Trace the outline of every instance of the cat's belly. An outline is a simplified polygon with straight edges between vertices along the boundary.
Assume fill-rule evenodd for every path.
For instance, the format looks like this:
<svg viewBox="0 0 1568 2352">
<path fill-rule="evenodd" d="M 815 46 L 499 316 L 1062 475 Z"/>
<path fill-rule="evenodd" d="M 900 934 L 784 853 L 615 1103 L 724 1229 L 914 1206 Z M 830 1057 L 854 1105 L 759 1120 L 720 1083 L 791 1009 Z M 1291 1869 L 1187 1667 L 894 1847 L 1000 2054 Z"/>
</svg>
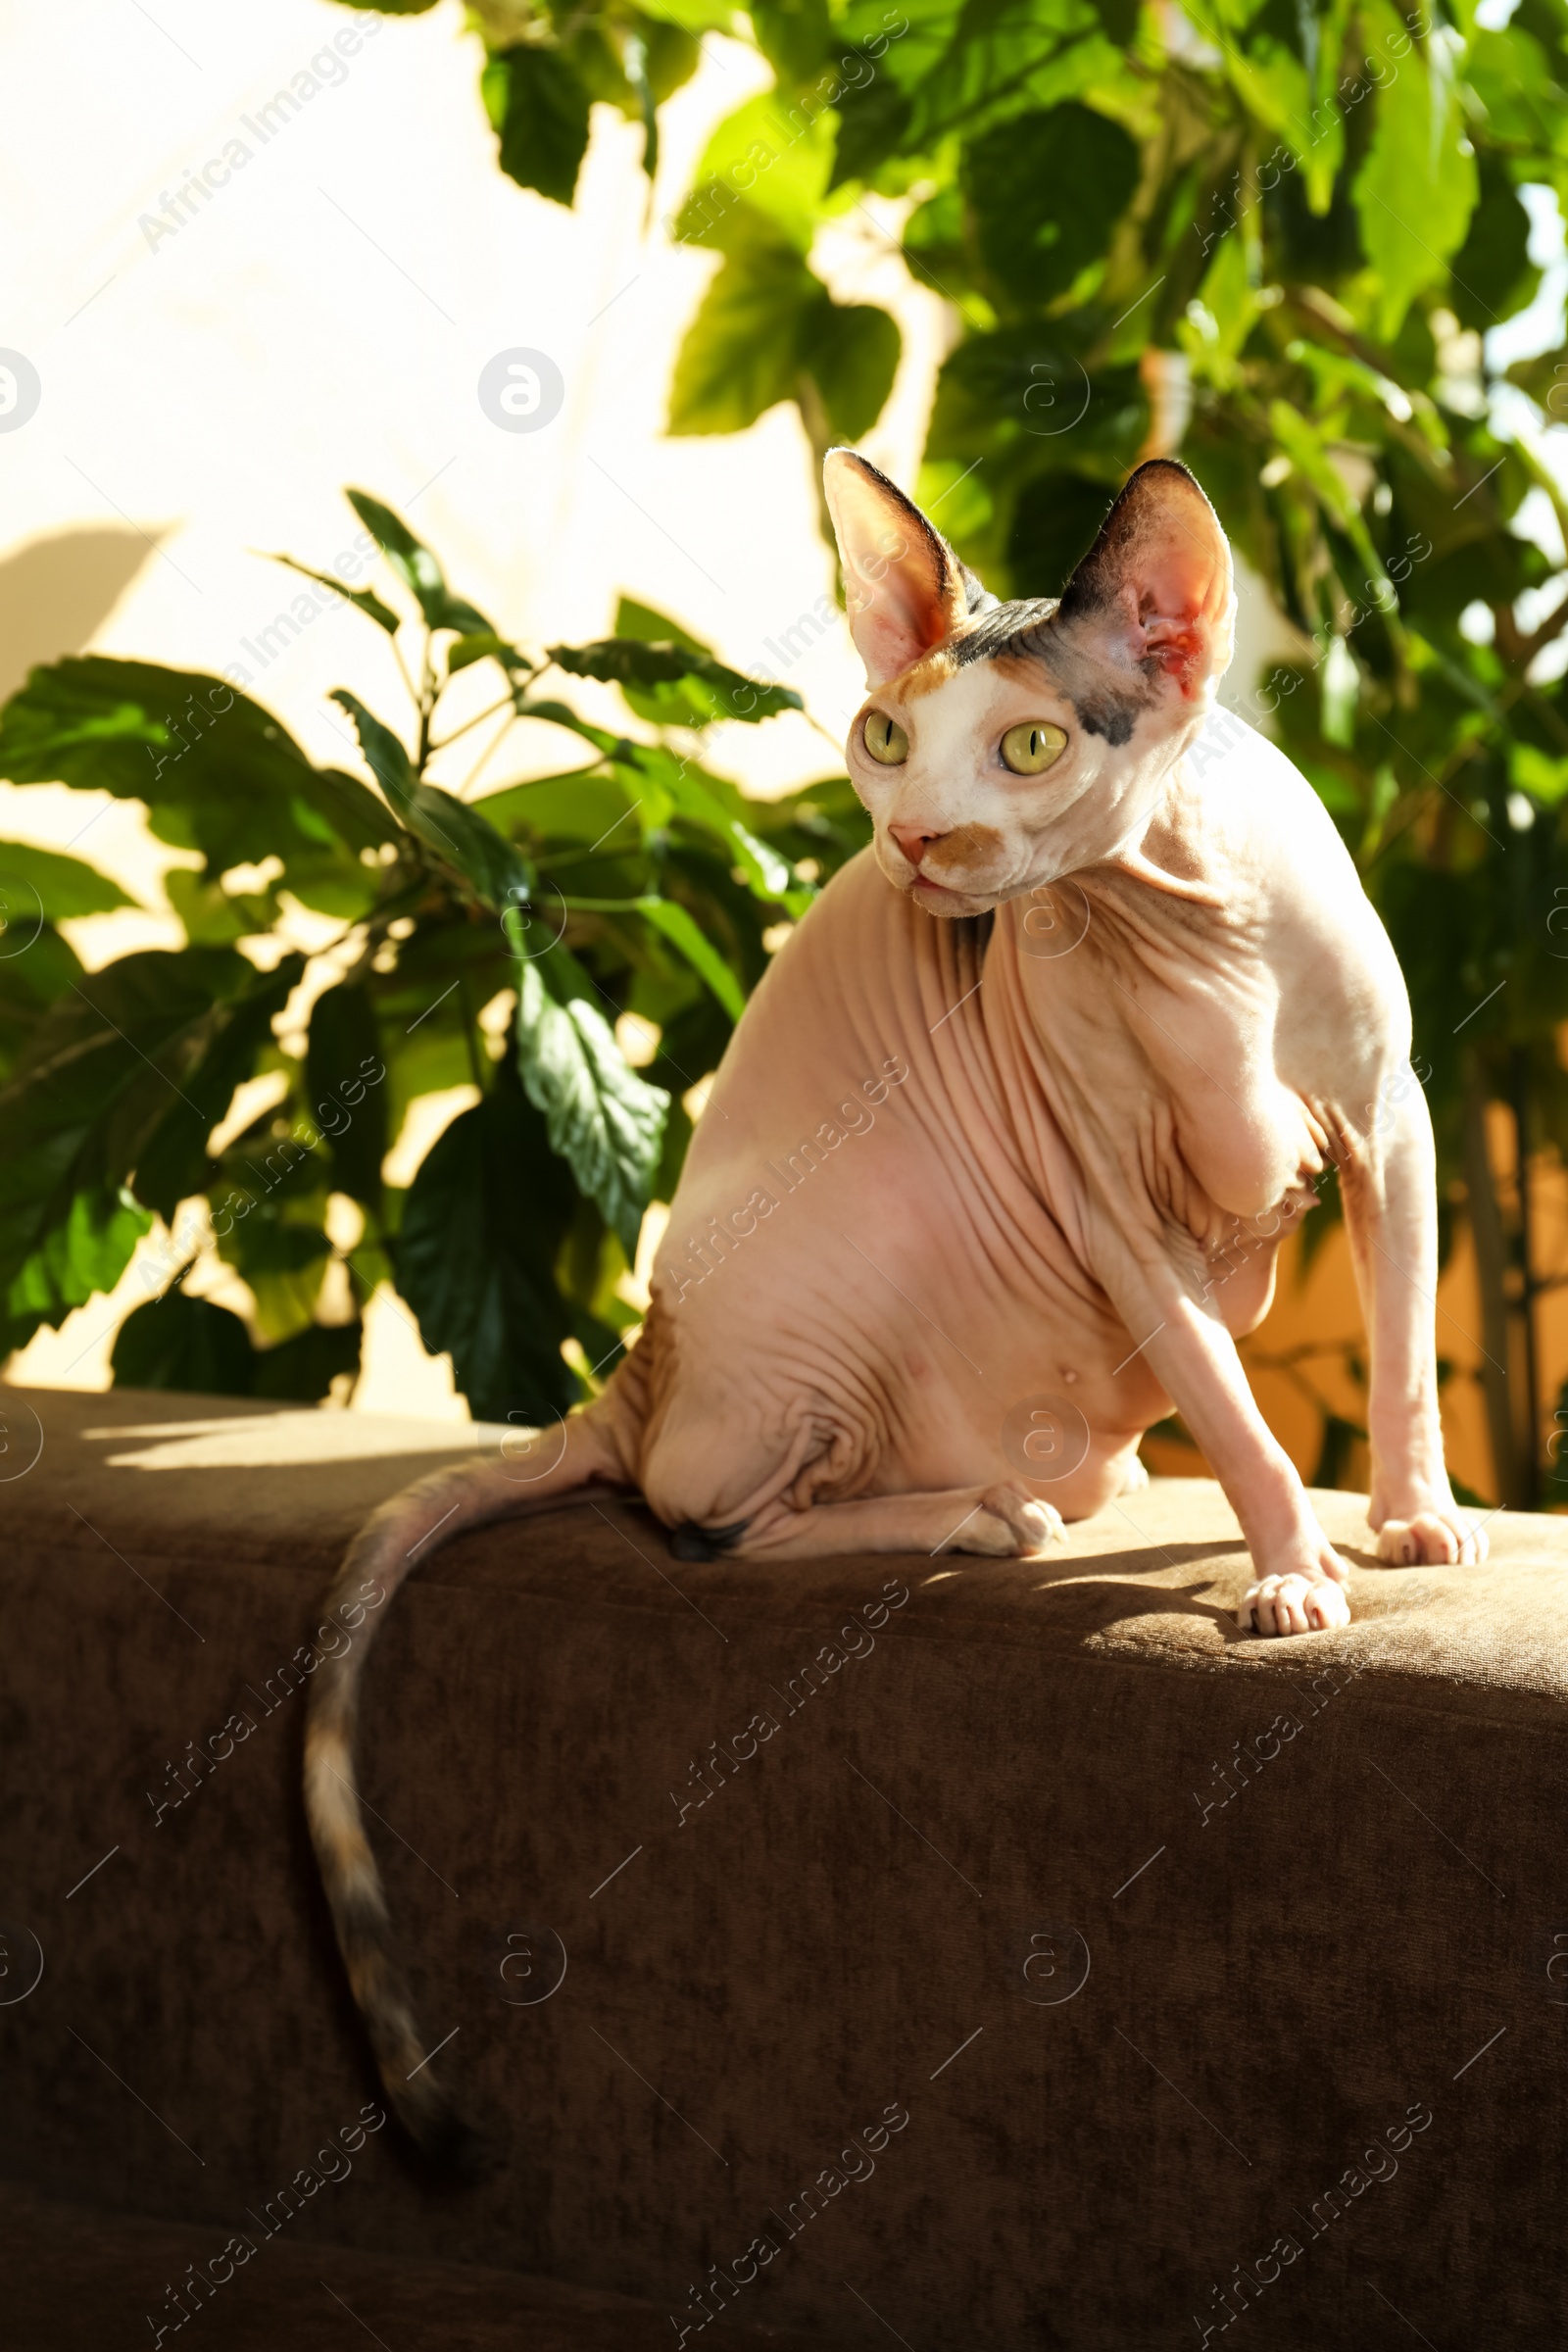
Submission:
<svg viewBox="0 0 1568 2352">
<path fill-rule="evenodd" d="M 1074 1248 L 1081 1203 L 1028 1184 L 1007 1154 L 914 1098 L 915 1067 L 901 1080 L 883 1073 L 863 1122 L 845 1093 L 837 1118 L 818 1122 L 814 1152 L 785 1126 L 751 1135 L 682 1183 L 658 1261 L 655 1309 L 640 1347 L 649 1396 L 641 1480 L 661 1516 L 728 1525 L 785 1494 L 796 1504 L 1028 1477 L 1066 1516 L 1083 1516 L 1120 1489 L 1126 1454 L 1169 1403 L 1129 1335 Z M 1070 1160 L 1064 1158 L 1056 1182 L 1071 1193 Z"/>
<path fill-rule="evenodd" d="M 1022 1477 L 1070 1519 L 1088 1515 L 1120 1490 L 1126 1459 L 1144 1429 L 1170 1407 L 1129 1333 L 1048 1273 L 1028 1290 L 959 1298 L 946 1282 L 931 1281 L 885 1231 L 863 1253 L 837 1234 L 810 1246 L 813 1261 L 782 1297 L 769 1275 L 769 1248 L 728 1263 L 675 1310 L 655 1307 L 636 1351 L 645 1384 L 638 1479 L 651 1504 L 669 1524 L 732 1525 L 786 1497 L 796 1507 L 868 1494 L 930 1492 Z"/>
</svg>

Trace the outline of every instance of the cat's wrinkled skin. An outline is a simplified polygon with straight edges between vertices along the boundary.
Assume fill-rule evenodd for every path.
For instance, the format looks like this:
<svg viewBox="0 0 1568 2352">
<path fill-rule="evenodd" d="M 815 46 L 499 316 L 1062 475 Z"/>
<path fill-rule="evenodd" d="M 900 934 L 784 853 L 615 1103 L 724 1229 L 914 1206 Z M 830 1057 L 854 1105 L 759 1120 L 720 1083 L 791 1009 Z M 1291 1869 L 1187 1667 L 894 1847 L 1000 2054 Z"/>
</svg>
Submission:
<svg viewBox="0 0 1568 2352">
<path fill-rule="evenodd" d="M 1257 1575 L 1239 1622 L 1295 1636 L 1348 1621 L 1348 1574 L 1252 1399 L 1234 1345 L 1267 1310 L 1278 1245 L 1336 1163 L 1371 1339 L 1372 1526 L 1385 1561 L 1480 1561 L 1487 1538 L 1454 1504 L 1444 1466 L 1435 1361 L 1436 1211 L 1431 1125 L 1407 1068 L 1410 1012 L 1393 952 L 1317 796 L 1275 748 L 1211 704 L 1232 648 L 1230 553 L 1210 507 L 1186 469 L 1164 461 L 1139 468 L 1059 604 L 997 606 L 909 504 L 862 459 L 831 453 L 826 479 L 869 697 L 849 740 L 850 772 L 875 822 L 875 843 L 836 878 L 769 968 L 726 1054 L 670 1211 L 643 1337 L 600 1398 L 522 1458 L 441 1473 L 383 1507 L 355 1543 L 337 1591 L 399 1576 L 462 1527 L 557 1502 L 595 1482 L 641 1490 L 683 1552 L 790 1557 L 878 1549 L 1027 1555 L 1139 1481 L 1138 1439 L 1175 1403 L 1239 1516 Z M 312 1821 L 345 1955 L 391 2094 L 416 2133 L 434 2145 L 454 2128 L 419 2049 L 352 1786 L 352 1729 L 363 1644 L 315 1676 L 307 1779 Z M 1044 773 L 1012 773 L 1001 746 L 1033 721 L 1064 739 Z"/>
</svg>

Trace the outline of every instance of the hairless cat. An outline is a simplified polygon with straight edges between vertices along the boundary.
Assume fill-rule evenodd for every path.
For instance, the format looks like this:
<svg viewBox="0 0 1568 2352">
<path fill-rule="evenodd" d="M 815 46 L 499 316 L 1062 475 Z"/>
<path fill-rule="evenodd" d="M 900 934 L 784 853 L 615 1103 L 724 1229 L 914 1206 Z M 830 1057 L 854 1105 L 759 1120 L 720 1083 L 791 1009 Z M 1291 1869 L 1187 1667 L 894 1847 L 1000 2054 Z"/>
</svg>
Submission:
<svg viewBox="0 0 1568 2352">
<path fill-rule="evenodd" d="M 1370 1340 L 1371 1524 L 1383 1561 L 1479 1562 L 1487 1538 L 1455 1505 L 1445 1469 L 1435 1362 L 1436 1207 L 1431 1123 L 1408 1070 L 1409 1004 L 1390 944 L 1317 795 L 1275 746 L 1213 704 L 1232 651 L 1235 602 L 1228 543 L 1187 469 L 1160 459 L 1134 472 L 1060 600 L 998 603 L 893 484 L 853 451 L 825 461 L 853 635 L 870 689 L 848 738 L 849 771 L 876 828 L 775 956 L 725 1054 L 671 1206 L 642 1335 L 601 1395 L 556 1429 L 424 1480 L 380 1507 L 353 1544 L 330 1603 L 400 1579 L 462 1530 L 612 1489 L 640 1491 L 686 1559 L 914 1551 L 1028 1556 L 1142 1480 L 1139 1439 L 1175 1404 L 1225 1491 L 1255 1565 L 1238 1622 L 1263 1635 L 1297 1636 L 1347 1622 L 1348 1574 L 1252 1398 L 1235 1345 L 1267 1311 L 1278 1247 L 1336 1166 Z M 353 1782 L 362 1643 L 317 1666 L 307 1735 L 306 1804 L 342 1952 L 391 2101 L 421 2144 L 460 2162 L 468 2138 L 423 2051 Z"/>
</svg>

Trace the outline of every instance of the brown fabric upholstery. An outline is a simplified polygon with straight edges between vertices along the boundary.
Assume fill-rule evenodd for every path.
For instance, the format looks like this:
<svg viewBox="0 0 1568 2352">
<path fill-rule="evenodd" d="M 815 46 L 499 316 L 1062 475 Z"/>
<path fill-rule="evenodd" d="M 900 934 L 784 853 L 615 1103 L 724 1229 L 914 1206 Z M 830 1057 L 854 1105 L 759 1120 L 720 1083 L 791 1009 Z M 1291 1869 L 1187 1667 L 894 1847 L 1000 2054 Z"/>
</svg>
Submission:
<svg viewBox="0 0 1568 2352">
<path fill-rule="evenodd" d="M 288 2228 L 367 2256 L 473 2263 L 647 2300 L 653 2343 L 716 2263 L 758 2276 L 709 2292 L 738 2324 L 804 2328 L 817 2343 L 1113 2348 L 1190 2343 L 1251 2301 L 1234 2342 L 1327 2352 L 1407 2340 L 1554 2346 L 1564 2334 L 1561 2123 L 1568 1903 L 1560 1867 L 1568 1686 L 1560 1602 L 1568 1528 L 1501 1516 L 1487 1571 L 1379 1570 L 1354 1497 L 1320 1496 L 1326 1526 L 1363 1565 L 1345 1632 L 1269 1643 L 1233 1627 L 1249 1566 L 1224 1501 L 1207 1482 L 1165 1482 L 1077 1530 L 1052 1564 L 868 1558 L 804 1565 L 680 1562 L 639 1507 L 579 1508 L 466 1538 L 420 1570 L 389 1612 L 368 1679 L 364 1784 L 433 2049 L 509 2158 L 486 2185 L 455 2193 L 419 2181 L 383 2130 Z M 3 1486 L 7 1792 L 0 1876 L 12 1985 L 39 1940 L 43 1980 L 0 2010 L 7 2173 L 43 2193 L 179 2221 L 218 2253 L 375 2092 L 328 1942 L 297 1796 L 301 1705 L 277 1681 L 352 1526 L 380 1495 L 474 1440 L 474 1432 L 190 1398 L 5 1392 L 11 1465 L 36 1413 L 44 1440 L 37 1466 Z M 545 1929 L 564 1944 L 565 1981 L 534 2006 L 507 2000 L 506 1936 Z M 176 1809 L 166 1769 L 235 1714 L 256 1726 Z M 139 2338 L 168 2275 L 154 2261 L 112 2339 Z M 392 2351 L 470 2338 L 385 2327 Z M 775 1726 L 721 1777 L 710 1756 Z"/>
<path fill-rule="evenodd" d="M 107 2347 L 153 2343 L 143 2313 L 170 2324 L 165 2346 L 205 2343 L 215 2352 L 340 2352 L 373 2341 L 394 2352 L 644 2352 L 668 2330 L 664 2314 L 644 2302 L 491 2268 L 348 2252 L 309 2227 L 297 2244 L 266 2241 L 220 2284 L 197 2290 L 192 2336 L 184 2340 L 166 2291 L 211 2259 L 222 2232 L 66 2204 L 0 2182 L 0 2337 L 11 2352 L 106 2352 Z M 808 2352 L 808 2335 L 715 2323 L 704 2340 L 712 2352 Z"/>
</svg>

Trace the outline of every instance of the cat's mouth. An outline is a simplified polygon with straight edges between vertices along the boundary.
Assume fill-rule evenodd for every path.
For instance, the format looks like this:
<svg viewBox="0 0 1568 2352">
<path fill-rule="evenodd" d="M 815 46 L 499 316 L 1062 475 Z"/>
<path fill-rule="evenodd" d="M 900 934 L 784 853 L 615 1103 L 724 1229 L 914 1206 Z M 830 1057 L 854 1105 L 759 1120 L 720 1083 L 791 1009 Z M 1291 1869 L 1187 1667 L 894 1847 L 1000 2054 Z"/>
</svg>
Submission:
<svg viewBox="0 0 1568 2352">
<path fill-rule="evenodd" d="M 918 871 L 909 886 L 909 895 L 931 912 L 956 915 L 968 914 L 983 910 L 992 904 L 989 894 L 958 890 L 931 879 Z"/>
<path fill-rule="evenodd" d="M 877 842 L 876 859 L 888 881 L 932 914 L 955 917 L 978 914 L 991 908 L 997 902 L 996 889 L 975 885 L 964 887 L 942 880 L 912 861 L 903 849 Z"/>
</svg>

